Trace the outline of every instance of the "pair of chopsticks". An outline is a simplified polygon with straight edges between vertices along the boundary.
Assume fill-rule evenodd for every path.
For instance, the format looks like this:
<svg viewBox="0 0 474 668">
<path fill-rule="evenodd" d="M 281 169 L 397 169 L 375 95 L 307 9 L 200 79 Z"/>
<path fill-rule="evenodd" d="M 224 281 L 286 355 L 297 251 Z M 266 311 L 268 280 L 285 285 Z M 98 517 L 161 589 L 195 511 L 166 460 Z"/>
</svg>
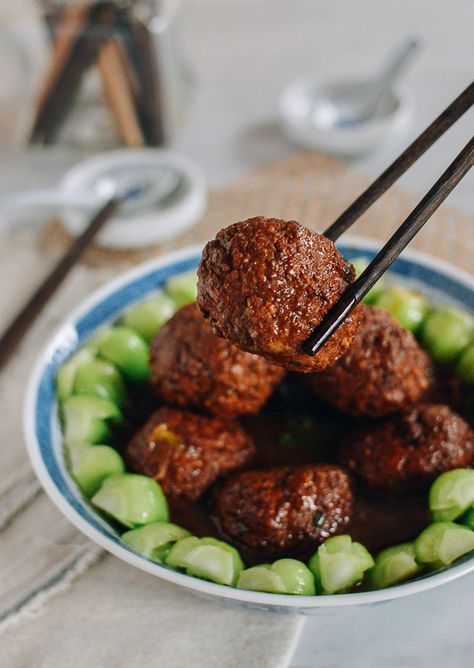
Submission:
<svg viewBox="0 0 474 668">
<path fill-rule="evenodd" d="M 395 260 L 460 181 L 474 165 L 474 137 L 473 137 L 404 221 L 355 282 L 348 287 L 339 300 L 330 310 L 302 346 L 303 351 L 312 356 L 316 354 L 354 308 L 363 298 Z M 471 83 L 431 124 L 325 231 L 324 235 L 335 242 L 364 212 L 390 188 L 393 183 L 429 149 L 474 103 L 474 83 Z"/>
<path fill-rule="evenodd" d="M 111 0 L 95 0 L 86 4 L 73 0 L 46 17 L 52 41 L 52 54 L 38 98 L 30 135 L 30 144 L 50 144 L 56 141 L 58 134 L 75 102 L 85 73 L 91 66 L 96 65 L 100 75 L 103 92 L 123 143 L 127 146 L 160 145 L 164 143 L 164 132 L 156 57 L 151 35 L 142 20 L 133 14 L 133 7 L 123 6 Z"/>
<path fill-rule="evenodd" d="M 84 73 L 96 60 L 104 43 L 109 39 L 112 26 L 115 21 L 116 11 L 114 4 L 108 1 L 97 1 L 90 5 L 67 4 L 62 11 L 62 18 L 53 47 L 53 54 L 37 104 L 37 108 L 30 136 L 30 143 L 49 144 L 54 142 L 60 129 L 73 105 L 79 91 L 79 87 Z"/>
<path fill-rule="evenodd" d="M 473 165 L 474 161 L 474 140 L 472 139 L 411 213 L 358 279 L 350 286 L 303 345 L 304 351 L 311 355 L 315 354 L 343 321 L 347 315 L 371 288 Z M 368 208 L 452 125 L 474 104 L 474 82 L 419 136 L 325 232 L 329 239 L 335 240 Z M 120 205 L 120 200 L 113 198 L 101 208 L 84 231 L 34 293 L 0 338 L 0 368 L 4 365 L 19 343 L 29 327 L 91 242 Z"/>
</svg>

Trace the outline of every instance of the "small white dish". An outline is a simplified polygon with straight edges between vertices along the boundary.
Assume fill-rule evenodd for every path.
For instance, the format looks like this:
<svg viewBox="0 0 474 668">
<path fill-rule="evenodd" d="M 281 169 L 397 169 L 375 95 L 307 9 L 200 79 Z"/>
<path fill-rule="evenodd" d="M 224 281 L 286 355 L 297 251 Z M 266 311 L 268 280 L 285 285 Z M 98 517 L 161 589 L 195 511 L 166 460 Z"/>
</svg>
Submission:
<svg viewBox="0 0 474 668">
<path fill-rule="evenodd" d="M 383 94 L 373 116 L 368 121 L 340 126 L 331 123 L 331 119 L 325 117 L 323 113 L 317 113 L 318 101 L 344 91 L 362 81 L 355 79 L 344 79 L 325 82 L 320 82 L 311 77 L 306 77 L 292 82 L 283 90 L 278 103 L 278 111 L 283 131 L 288 138 L 299 146 L 319 150 L 336 155 L 349 157 L 368 153 L 374 149 L 391 135 L 399 132 L 409 124 L 413 113 L 413 106 L 409 98 L 404 94 L 391 90 Z"/>
<path fill-rule="evenodd" d="M 98 236 L 97 243 L 102 246 L 117 248 L 130 248 L 150 245 L 174 238 L 198 222 L 204 213 L 207 202 L 207 189 L 204 176 L 200 168 L 190 160 L 175 152 L 159 149 L 143 149 L 131 150 L 127 149 L 103 153 L 81 162 L 68 171 L 60 183 L 60 189 L 67 193 L 91 189 L 100 181 L 106 179 L 119 179 L 124 175 L 136 173 L 141 177 L 148 172 L 153 176 L 153 170 L 174 170 L 180 179 L 178 186 L 165 198 L 159 201 L 155 207 L 145 195 L 143 207 L 135 206 L 129 211 L 124 207 Z M 69 208 L 62 210 L 61 219 L 68 230 L 74 234 L 78 234 L 87 222 L 84 212 L 77 209 Z"/>
</svg>

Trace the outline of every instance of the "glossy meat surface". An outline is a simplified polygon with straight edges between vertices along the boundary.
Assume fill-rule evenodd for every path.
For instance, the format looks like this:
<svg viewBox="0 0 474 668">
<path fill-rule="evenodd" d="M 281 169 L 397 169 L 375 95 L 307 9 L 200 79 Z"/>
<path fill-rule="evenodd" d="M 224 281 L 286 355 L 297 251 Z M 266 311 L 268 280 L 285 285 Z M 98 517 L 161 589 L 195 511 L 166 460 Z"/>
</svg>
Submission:
<svg viewBox="0 0 474 668">
<path fill-rule="evenodd" d="M 305 372 L 323 369 L 334 363 L 349 347 L 359 326 L 360 307 L 356 308 L 316 356 L 311 357 L 301 351 L 300 347 L 354 278 L 354 269 L 340 254 L 331 241 L 293 221 L 256 217 L 225 227 L 204 249 L 198 272 L 198 306 L 215 331 L 245 350 L 265 357 L 289 369 Z"/>
<path fill-rule="evenodd" d="M 220 475 L 240 468 L 253 456 L 254 448 L 250 438 L 238 424 L 167 407 L 163 407 L 152 414 L 148 421 L 126 446 L 124 457 L 130 470 L 152 477 L 161 484 L 166 495 L 171 499 L 181 497 L 194 502 Z"/>
<path fill-rule="evenodd" d="M 471 465 L 474 459 L 474 433 L 466 422 L 446 405 L 440 404 L 423 404 L 400 414 L 372 424 L 347 436 L 340 449 L 340 461 L 348 470 L 357 475 L 370 487 L 394 491 L 414 490 L 425 487 L 438 475 L 446 471 Z"/>
<path fill-rule="evenodd" d="M 331 367 L 318 373 L 303 376 L 302 379 L 314 393 L 335 408 L 356 416 L 363 415 L 378 417 L 400 410 L 422 400 L 433 383 L 433 368 L 429 356 L 422 350 L 412 333 L 402 328 L 390 314 L 379 308 L 364 305 L 361 326 L 349 350 Z"/>
<path fill-rule="evenodd" d="M 340 532 L 349 521 L 352 509 L 353 499 L 349 476 L 336 466 L 328 465 L 288 468 L 278 468 L 261 471 L 246 471 L 229 476 L 222 484 L 216 494 L 216 509 L 221 528 L 232 539 L 248 547 L 269 548 L 276 551 L 304 545 L 310 542 L 321 542 L 330 535 Z"/>
<path fill-rule="evenodd" d="M 215 335 L 194 303 L 180 309 L 160 330 L 151 343 L 151 384 L 156 393 L 167 403 L 198 408 L 221 417 L 234 417 L 239 415 L 258 412 L 284 375 L 283 369 L 263 358 L 243 351 L 225 339 Z"/>
</svg>

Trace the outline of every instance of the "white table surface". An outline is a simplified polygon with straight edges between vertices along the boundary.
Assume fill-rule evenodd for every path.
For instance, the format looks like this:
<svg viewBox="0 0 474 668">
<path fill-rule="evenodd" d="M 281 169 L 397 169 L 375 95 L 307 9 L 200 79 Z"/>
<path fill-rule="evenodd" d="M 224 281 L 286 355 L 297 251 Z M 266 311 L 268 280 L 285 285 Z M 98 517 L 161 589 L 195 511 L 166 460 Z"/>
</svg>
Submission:
<svg viewBox="0 0 474 668">
<path fill-rule="evenodd" d="M 365 0 L 361 2 L 345 0 L 187 0 L 183 20 L 183 44 L 199 80 L 188 122 L 174 147 L 201 163 L 211 187 L 222 185 L 256 167 L 289 154 L 295 149 L 281 136 L 275 121 L 276 96 L 290 79 L 312 72 L 323 78 L 334 73 L 371 73 L 382 55 L 410 33 L 421 37 L 425 47 L 402 84 L 413 97 L 417 109 L 414 122 L 404 135 L 391 139 L 372 156 L 352 161 L 356 167 L 376 175 L 469 83 L 473 73 L 474 45 L 472 38 L 474 7 L 472 0 L 443 1 L 437 0 Z M 474 576 L 432 592 L 380 606 L 327 614 L 308 619 L 291 666 L 295 668 L 338 668 L 346 665 L 352 668 L 406 666 L 419 668 L 472 667 L 474 652 L 472 621 L 474 610 Z M 32 186 L 53 185 L 72 161 L 70 156 L 26 156 L 2 152 L 0 156 L 0 194 Z M 405 187 L 422 195 L 473 133 L 473 114 L 472 110 L 400 181 Z M 474 212 L 474 175 L 469 175 L 450 197 L 450 203 Z"/>
</svg>

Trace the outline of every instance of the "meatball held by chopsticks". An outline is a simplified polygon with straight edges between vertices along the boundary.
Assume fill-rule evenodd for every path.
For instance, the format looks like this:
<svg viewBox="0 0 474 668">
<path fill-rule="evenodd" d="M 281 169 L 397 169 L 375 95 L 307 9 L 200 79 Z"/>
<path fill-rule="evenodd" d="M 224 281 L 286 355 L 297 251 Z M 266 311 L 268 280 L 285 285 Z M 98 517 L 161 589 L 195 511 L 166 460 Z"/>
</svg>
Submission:
<svg viewBox="0 0 474 668">
<path fill-rule="evenodd" d="M 215 335 L 194 303 L 180 309 L 158 332 L 151 344 L 151 385 L 158 395 L 168 403 L 201 409 L 217 416 L 231 418 L 239 415 L 258 412 L 282 378 L 285 370 L 263 358 L 243 351 L 227 340 Z"/>
<path fill-rule="evenodd" d="M 356 416 L 363 415 L 374 417 L 384 416 L 402 409 L 422 400 L 433 385 L 434 372 L 430 358 L 420 347 L 412 333 L 402 328 L 390 314 L 379 308 L 363 306 L 363 312 L 361 326 L 349 350 L 331 367 L 320 372 L 302 377 L 305 384 L 312 392 L 335 408 Z"/>
<path fill-rule="evenodd" d="M 393 492 L 421 489 L 428 486 L 437 475 L 452 469 L 468 467 L 474 462 L 474 434 L 467 423 L 446 405 L 440 404 L 423 404 L 363 428 L 349 435 L 341 445 L 339 456 L 342 464 L 359 477 L 370 487 Z"/>
<path fill-rule="evenodd" d="M 331 535 L 341 532 L 351 518 L 353 498 L 349 476 L 336 466 L 328 465 L 319 465 L 290 468 L 278 468 L 261 471 L 246 471 L 227 477 L 216 493 L 216 513 L 221 527 L 228 536 L 249 548 L 265 548 L 270 552 L 277 553 L 288 548 L 303 547 L 315 542 L 322 542 Z"/>
<path fill-rule="evenodd" d="M 257 217 L 225 227 L 204 249 L 198 272 L 198 307 L 215 332 L 228 339 L 242 349 L 262 356 L 287 368 L 304 372 L 321 370 L 333 364 L 349 347 L 358 329 L 360 317 L 360 307 L 356 307 L 341 326 L 313 358 L 299 348 L 349 285 L 355 278 L 354 269 L 340 254 L 329 239 L 304 227 L 297 222 Z"/>
<path fill-rule="evenodd" d="M 254 447 L 250 438 L 238 424 L 167 407 L 163 407 L 152 414 L 148 421 L 126 446 L 124 456 L 130 470 L 153 478 L 159 482 L 169 499 L 186 499 L 193 502 L 222 474 L 236 470 L 248 462 L 254 453 Z"/>
</svg>

